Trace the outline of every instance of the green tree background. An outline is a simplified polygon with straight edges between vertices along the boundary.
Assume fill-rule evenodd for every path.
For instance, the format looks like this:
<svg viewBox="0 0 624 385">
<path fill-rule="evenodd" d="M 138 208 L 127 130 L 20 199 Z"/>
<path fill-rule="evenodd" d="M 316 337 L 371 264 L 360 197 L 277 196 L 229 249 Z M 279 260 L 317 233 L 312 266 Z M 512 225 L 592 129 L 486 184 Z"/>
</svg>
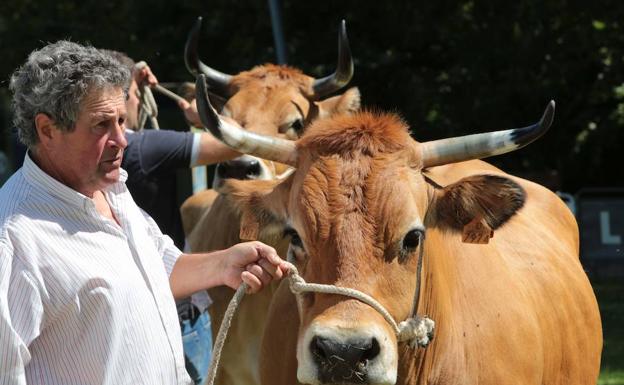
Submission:
<svg viewBox="0 0 624 385">
<path fill-rule="evenodd" d="M 498 1 L 367 1 L 363 0 L 319 1 L 281 0 L 281 8 L 289 63 L 314 76 L 323 76 L 333 72 L 336 60 L 336 39 L 339 20 L 345 19 L 356 65 L 353 83 L 361 89 L 365 107 L 399 112 L 411 126 L 415 139 L 424 140 L 528 125 L 537 120 L 550 98 L 558 102 L 555 123 L 547 135 L 527 148 L 512 154 L 493 158 L 492 162 L 510 172 L 537 180 L 552 188 L 573 192 L 583 187 L 623 187 L 624 101 L 624 3 L 619 1 L 542 0 Z M 183 64 L 183 46 L 189 30 L 198 15 L 205 17 L 201 37 L 201 56 L 206 63 L 225 72 L 236 73 L 258 64 L 276 61 L 267 1 L 237 0 L 132 1 L 4 0 L 0 6 L 0 99 L 3 109 L 0 149 L 9 149 L 10 115 L 8 78 L 32 50 L 62 38 L 128 52 L 131 57 L 148 61 L 161 81 L 192 81 Z"/>
</svg>

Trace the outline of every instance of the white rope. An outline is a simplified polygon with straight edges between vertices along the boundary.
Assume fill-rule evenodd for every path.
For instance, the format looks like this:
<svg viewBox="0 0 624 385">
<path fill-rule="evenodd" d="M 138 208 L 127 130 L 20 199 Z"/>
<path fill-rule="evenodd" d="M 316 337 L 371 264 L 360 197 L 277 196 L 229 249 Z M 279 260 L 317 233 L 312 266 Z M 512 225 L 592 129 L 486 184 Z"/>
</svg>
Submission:
<svg viewBox="0 0 624 385">
<path fill-rule="evenodd" d="M 138 84 L 137 93 L 140 103 L 138 119 L 138 130 L 142 130 L 144 128 L 147 121 L 149 119 L 153 129 L 159 129 L 159 126 L 157 118 L 158 114 L 158 108 L 152 93 L 150 87 L 145 84 Z M 142 61 L 135 64 L 135 70 L 139 70 L 147 66 L 146 61 Z"/>
<path fill-rule="evenodd" d="M 295 267 L 292 265 L 290 272 L 290 289 L 297 298 L 298 306 L 301 315 L 302 305 L 302 294 L 308 292 L 314 292 L 347 296 L 357 299 L 367 304 L 379 312 L 392 327 L 397 335 L 397 341 L 402 342 L 406 342 L 412 347 L 426 347 L 432 338 L 435 322 L 426 317 L 420 317 L 416 315 L 405 320 L 397 324 L 393 317 L 389 313 L 381 304 L 369 295 L 358 290 L 331 285 L 315 284 L 306 283 L 304 279 L 299 275 Z"/>
<path fill-rule="evenodd" d="M 376 309 L 393 328 L 397 336 L 397 342 L 407 342 L 410 347 L 426 347 L 432 339 L 435 324 L 433 320 L 415 315 L 397 324 L 390 314 L 380 303 L 370 296 L 357 290 L 330 285 L 314 284 L 307 283 L 299 274 L 295 266 L 291 264 L 288 275 L 290 289 L 296 297 L 300 317 L 302 308 L 302 294 L 308 292 L 315 292 L 348 296 L 359 300 Z M 247 284 L 242 283 L 235 293 L 229 304 L 225 313 L 214 344 L 209 370 L 203 385 L 213 385 L 216 375 L 222 349 L 235 312 L 248 288 Z"/>
<path fill-rule="evenodd" d="M 232 319 L 237 308 L 249 287 L 246 283 L 242 283 L 236 291 L 227 308 L 220 326 L 219 331 L 213 346 L 210 364 L 206 378 L 203 383 L 203 385 L 213 385 L 216 375 L 221 354 L 227 334 L 231 325 Z"/>
</svg>

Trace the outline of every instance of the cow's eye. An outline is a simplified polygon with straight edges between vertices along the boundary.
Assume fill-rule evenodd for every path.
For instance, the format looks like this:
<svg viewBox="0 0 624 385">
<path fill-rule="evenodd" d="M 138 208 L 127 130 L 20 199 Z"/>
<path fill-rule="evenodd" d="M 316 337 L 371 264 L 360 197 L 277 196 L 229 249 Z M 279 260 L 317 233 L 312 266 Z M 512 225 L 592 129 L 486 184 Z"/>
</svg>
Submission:
<svg viewBox="0 0 624 385">
<path fill-rule="evenodd" d="M 292 228 L 286 228 L 284 231 L 284 236 L 286 237 L 290 237 L 290 241 L 291 245 L 296 247 L 303 248 L 303 244 L 301 239 L 298 234 L 297 231 Z"/>
<path fill-rule="evenodd" d="M 420 244 L 424 238 L 424 229 L 420 228 L 416 228 L 408 231 L 404 237 L 401 243 L 401 249 L 399 253 L 398 260 L 401 263 L 405 263 Z"/>
<path fill-rule="evenodd" d="M 413 229 L 408 231 L 403 240 L 402 245 L 403 249 L 407 251 L 413 250 L 418 247 L 425 232 L 421 229 Z"/>
<path fill-rule="evenodd" d="M 291 128 L 298 134 L 300 134 L 304 127 L 303 120 L 301 119 L 296 119 L 290 124 L 290 128 Z"/>
</svg>

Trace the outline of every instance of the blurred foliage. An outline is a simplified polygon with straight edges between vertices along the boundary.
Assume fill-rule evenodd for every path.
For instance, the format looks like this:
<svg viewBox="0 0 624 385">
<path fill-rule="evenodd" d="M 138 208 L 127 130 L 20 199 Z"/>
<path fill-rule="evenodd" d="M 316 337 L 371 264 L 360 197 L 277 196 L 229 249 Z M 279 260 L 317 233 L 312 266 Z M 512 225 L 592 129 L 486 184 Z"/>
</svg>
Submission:
<svg viewBox="0 0 624 385">
<path fill-rule="evenodd" d="M 364 106 L 399 112 L 410 124 L 417 139 L 425 140 L 528 125 L 538 120 L 550 98 L 558 102 L 555 122 L 550 132 L 536 143 L 515 153 L 494 158 L 492 162 L 510 172 L 528 176 L 556 172 L 559 182 L 550 181 L 550 185 L 573 192 L 582 187 L 624 186 L 621 148 L 624 143 L 624 2 L 606 0 L 589 2 L 577 0 L 461 1 L 440 0 L 435 2 L 342 0 L 338 1 L 305 1 L 281 0 L 281 8 L 289 62 L 315 77 L 332 73 L 336 60 L 336 36 L 340 19 L 345 18 L 357 71 L 352 84 L 361 88 Z M 183 1 L 134 1 L 4 0 L 0 6 L 0 98 L 8 100 L 7 87 L 10 73 L 25 60 L 29 52 L 47 42 L 65 38 L 102 47 L 126 51 L 134 58 L 147 60 L 161 81 L 192 80 L 183 64 L 183 48 L 187 33 L 198 15 L 205 17 L 201 37 L 201 56 L 205 62 L 222 71 L 234 73 L 275 59 L 268 2 L 235 0 Z"/>
</svg>

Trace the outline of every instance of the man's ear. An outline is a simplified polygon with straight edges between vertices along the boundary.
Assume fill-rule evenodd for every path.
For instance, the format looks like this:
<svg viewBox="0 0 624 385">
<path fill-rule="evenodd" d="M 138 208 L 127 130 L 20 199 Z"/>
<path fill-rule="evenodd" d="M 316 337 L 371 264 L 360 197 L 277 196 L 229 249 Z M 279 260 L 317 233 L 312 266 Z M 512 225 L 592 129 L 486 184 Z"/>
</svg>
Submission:
<svg viewBox="0 0 624 385">
<path fill-rule="evenodd" d="M 453 184 L 436 190 L 435 205 L 435 213 L 436 223 L 441 226 L 446 227 L 466 233 L 476 223 L 482 223 L 491 230 L 497 229 L 510 219 L 524 204 L 526 197 L 525 191 L 519 184 L 508 178 L 496 175 L 476 175 L 464 178 Z M 471 227 L 467 230 L 466 226 Z"/>
<path fill-rule="evenodd" d="M 345 112 L 348 113 L 353 113 L 360 109 L 361 99 L 360 93 L 358 87 L 353 87 L 341 94 L 315 103 L 317 104 L 319 111 L 318 116 L 322 118 Z"/>
<path fill-rule="evenodd" d="M 263 239 L 276 237 L 277 240 L 283 234 L 268 234 L 277 228 L 282 229 L 287 219 L 287 204 L 292 177 L 285 180 L 271 180 L 241 181 L 229 178 L 221 189 L 222 193 L 241 215 L 241 221 L 240 238 L 246 240 L 256 240 L 260 238 L 260 231 Z"/>
<path fill-rule="evenodd" d="M 54 138 L 58 130 L 54 122 L 47 114 L 43 113 L 37 113 L 34 120 L 36 130 L 38 135 L 39 141 L 45 146 Z"/>
</svg>

